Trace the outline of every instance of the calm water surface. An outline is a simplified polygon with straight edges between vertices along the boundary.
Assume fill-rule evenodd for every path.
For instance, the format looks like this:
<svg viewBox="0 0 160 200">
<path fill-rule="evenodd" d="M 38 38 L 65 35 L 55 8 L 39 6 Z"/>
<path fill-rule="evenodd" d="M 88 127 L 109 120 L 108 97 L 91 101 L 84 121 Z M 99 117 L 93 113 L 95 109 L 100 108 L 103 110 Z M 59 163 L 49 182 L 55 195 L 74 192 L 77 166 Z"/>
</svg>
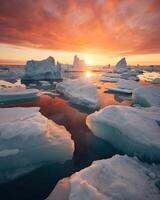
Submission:
<svg viewBox="0 0 160 200">
<path fill-rule="evenodd" d="M 90 130 L 87 127 L 85 123 L 86 117 L 90 111 L 80 108 L 75 107 L 66 100 L 60 97 L 52 98 L 46 95 L 44 95 L 35 101 L 27 103 L 23 103 L 16 105 L 8 105 L 4 107 L 20 106 L 31 107 L 36 106 L 40 107 L 40 112 L 48 118 L 53 120 L 60 125 L 64 125 L 71 134 L 75 144 L 75 150 L 72 161 L 68 161 L 63 164 L 55 164 L 51 163 L 40 168 L 11 182 L 1 185 L 0 186 L 0 199 L 5 200 L 44 200 L 53 189 L 57 182 L 62 178 L 69 176 L 75 172 L 88 166 L 95 160 L 106 158 L 110 158 L 117 153 L 117 150 L 109 144 L 98 138 L 94 136 Z M 113 83 L 103 83 L 97 82 L 97 85 L 100 86 L 99 93 L 100 103 L 100 107 L 102 108 L 108 105 L 132 105 L 131 96 L 126 96 L 108 93 L 106 92 L 106 88 L 111 86 L 113 87 L 116 85 Z M 67 73 L 65 78 L 76 78 L 80 74 L 71 74 Z"/>
</svg>

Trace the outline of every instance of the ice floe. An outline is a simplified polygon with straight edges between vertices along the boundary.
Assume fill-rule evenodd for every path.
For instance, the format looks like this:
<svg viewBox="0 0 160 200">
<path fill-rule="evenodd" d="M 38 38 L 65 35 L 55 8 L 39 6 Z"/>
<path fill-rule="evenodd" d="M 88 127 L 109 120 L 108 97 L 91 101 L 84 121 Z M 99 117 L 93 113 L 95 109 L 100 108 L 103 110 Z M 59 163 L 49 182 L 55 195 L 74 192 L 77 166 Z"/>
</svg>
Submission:
<svg viewBox="0 0 160 200">
<path fill-rule="evenodd" d="M 124 58 L 122 58 L 116 65 L 114 68 L 114 72 L 120 73 L 124 73 L 124 72 L 128 71 L 129 67 L 127 65 L 126 59 Z"/>
<path fill-rule="evenodd" d="M 160 124 L 160 112 L 155 111 L 151 110 L 140 109 L 126 106 L 108 106 L 103 109 L 99 111 L 89 115 L 86 120 L 86 123 L 95 135 L 111 143 L 114 147 L 118 149 L 122 152 L 132 156 L 137 156 L 141 159 L 150 162 L 160 162 L 160 126 L 157 124 Z"/>
<path fill-rule="evenodd" d="M 55 62 L 54 58 L 50 56 L 48 58 L 41 61 L 37 61 L 31 60 L 32 61 L 27 61 L 27 63 L 25 67 L 25 72 L 23 78 L 22 76 L 22 81 L 24 81 L 31 80 L 29 81 L 36 80 L 54 80 L 61 79 L 61 72 L 59 66 L 55 64 Z"/>
<path fill-rule="evenodd" d="M 92 163 L 92 165 L 72 175 L 70 178 L 61 180 L 47 199 L 48 200 L 58 199 L 69 200 L 125 200 L 123 199 L 130 200 L 140 199 L 143 200 L 160 200 L 160 195 L 158 187 L 156 187 L 156 183 L 159 177 L 159 166 L 150 166 L 141 162 L 135 158 L 131 158 L 127 156 L 121 156 L 117 155 L 109 159 L 96 161 Z"/>
<path fill-rule="evenodd" d="M 145 87 L 141 87 L 137 88 L 133 91 L 132 98 L 134 103 L 136 104 L 140 104 L 140 105 L 145 107 L 150 106 L 160 106 L 160 87 L 151 86 L 147 86 Z"/>
<path fill-rule="evenodd" d="M 70 134 L 64 127 L 59 125 L 43 116 L 39 111 L 39 108 L 35 107 L 27 108 L 16 107 L 18 108 L 1 108 L 0 111 L 0 174 L 0 182 L 5 182 L 20 175 L 34 169 L 39 166 L 47 162 L 55 162 L 62 163 L 66 161 L 71 159 L 73 154 L 74 149 L 74 145 Z"/>
<path fill-rule="evenodd" d="M 115 88 L 111 87 L 107 88 L 109 92 L 110 91 L 120 93 L 122 93 L 131 94 L 133 90 L 134 89 L 141 86 L 140 85 L 138 82 L 132 80 L 128 80 L 120 79 L 117 83 L 117 87 Z"/>
<path fill-rule="evenodd" d="M 35 89 L 29 89 L 19 88 L 13 87 L 15 88 L 1 88 L 0 91 L 0 103 L 2 104 L 9 103 L 13 103 L 20 101 L 28 101 L 33 100 L 37 98 L 38 98 L 38 96 L 39 90 Z"/>
<path fill-rule="evenodd" d="M 68 98 L 71 103 L 82 106 L 92 109 L 98 109 L 99 107 L 99 101 L 98 92 L 96 86 L 91 82 L 85 79 L 80 78 L 78 79 L 69 79 L 65 81 L 56 84 L 56 90 L 62 94 L 67 98 Z"/>
</svg>

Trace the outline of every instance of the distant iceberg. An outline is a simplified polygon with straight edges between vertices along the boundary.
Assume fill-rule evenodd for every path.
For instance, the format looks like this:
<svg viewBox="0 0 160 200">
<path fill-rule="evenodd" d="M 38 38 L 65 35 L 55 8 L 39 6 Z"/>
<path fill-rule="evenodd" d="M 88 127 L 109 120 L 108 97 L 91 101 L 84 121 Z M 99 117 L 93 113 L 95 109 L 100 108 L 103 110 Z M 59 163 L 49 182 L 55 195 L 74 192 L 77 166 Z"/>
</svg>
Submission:
<svg viewBox="0 0 160 200">
<path fill-rule="evenodd" d="M 128 71 L 129 67 L 127 65 L 126 59 L 124 58 L 122 58 L 116 65 L 114 68 L 114 72 L 119 73 L 123 73 Z"/>
<path fill-rule="evenodd" d="M 131 107 L 123 106 L 108 106 L 99 111 L 94 113 L 87 116 L 86 123 L 88 126 L 96 136 L 101 138 L 109 142 L 116 148 L 121 152 L 125 153 L 132 156 L 136 156 L 145 161 L 150 162 L 156 162 L 160 163 L 160 126 L 158 125 L 160 122 L 160 114 L 159 110 L 152 110 L 140 109 Z"/>
<path fill-rule="evenodd" d="M 95 85 L 89 81 L 81 78 L 77 79 L 72 79 L 74 80 L 69 79 L 65 81 L 61 82 L 56 85 L 56 90 L 62 94 L 67 98 L 68 98 L 71 103 L 81 106 L 89 108 L 94 110 L 99 108 L 99 98 L 97 89 Z"/>
<path fill-rule="evenodd" d="M 32 61 L 27 61 L 27 63 L 25 67 L 25 72 L 23 78 L 22 76 L 22 81 L 24 81 L 31 80 L 29 81 L 38 80 L 56 80 L 61 79 L 61 71 L 59 65 L 56 65 L 55 62 L 54 58 L 50 56 L 46 59 L 41 61 L 37 61 L 31 60 Z"/>
<path fill-rule="evenodd" d="M 131 158 L 127 156 L 121 156 L 117 155 L 109 159 L 96 161 L 92 163 L 92 165 L 74 174 L 70 178 L 66 178 L 58 182 L 58 183 L 53 191 L 46 200 L 52 200 L 57 199 L 62 200 L 125 200 L 160 200 L 160 195 L 158 187 L 156 187 L 160 173 L 159 166 L 150 166 L 141 162 L 135 158 Z"/>
<path fill-rule="evenodd" d="M 43 116 L 39 111 L 39 108 L 35 107 L 27 108 L 16 107 L 18 108 L 1 108 L 0 111 L 0 174 L 0 183 L 8 181 L 15 178 L 36 168 L 48 162 L 63 163 L 67 160 L 72 159 L 74 148 L 74 144 L 71 138 L 70 133 L 66 130 L 64 126 L 61 126 Z"/>
</svg>

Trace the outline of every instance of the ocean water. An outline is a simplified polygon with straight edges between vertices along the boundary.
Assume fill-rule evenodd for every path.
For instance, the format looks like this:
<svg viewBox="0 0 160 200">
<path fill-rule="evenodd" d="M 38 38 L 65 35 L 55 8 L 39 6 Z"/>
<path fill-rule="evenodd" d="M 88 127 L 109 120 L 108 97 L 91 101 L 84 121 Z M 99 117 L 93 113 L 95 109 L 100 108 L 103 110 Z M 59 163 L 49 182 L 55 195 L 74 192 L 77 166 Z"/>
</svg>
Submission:
<svg viewBox="0 0 160 200">
<path fill-rule="evenodd" d="M 91 131 L 87 127 L 85 123 L 86 116 L 93 111 L 82 108 L 71 105 L 67 100 L 62 98 L 61 96 L 59 97 L 52 98 L 46 95 L 42 95 L 39 99 L 31 102 L 22 102 L 18 104 L 9 104 L 2 107 L 13 107 L 18 106 L 31 107 L 36 106 L 40 107 L 40 112 L 48 118 L 53 120 L 60 125 L 64 125 L 71 134 L 75 144 L 75 149 L 73 159 L 62 164 L 56 164 L 50 163 L 35 170 L 30 173 L 25 175 L 18 178 L 13 181 L 0 185 L 0 199 L 5 200 L 44 200 L 49 194 L 53 189 L 58 181 L 63 178 L 69 176 L 75 172 L 80 170 L 88 166 L 95 160 L 106 158 L 109 158 L 118 153 L 120 154 L 122 152 L 119 152 L 108 143 L 104 141 L 93 135 Z M 102 108 L 108 105 L 132 105 L 131 96 L 127 95 L 120 95 L 106 92 L 106 88 L 111 86 L 113 87 L 116 85 L 113 83 L 103 83 L 97 82 L 100 101 L 100 107 Z M 84 76 L 84 74 L 74 73 L 67 73 L 64 78 L 76 78 L 80 76 Z"/>
</svg>

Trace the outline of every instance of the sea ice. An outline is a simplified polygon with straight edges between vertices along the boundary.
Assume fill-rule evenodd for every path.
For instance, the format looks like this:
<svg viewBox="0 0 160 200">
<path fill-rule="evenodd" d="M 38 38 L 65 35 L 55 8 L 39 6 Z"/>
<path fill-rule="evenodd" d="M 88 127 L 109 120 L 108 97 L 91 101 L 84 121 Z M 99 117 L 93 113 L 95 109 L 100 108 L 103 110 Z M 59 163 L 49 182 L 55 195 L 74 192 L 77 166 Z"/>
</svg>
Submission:
<svg viewBox="0 0 160 200">
<path fill-rule="evenodd" d="M 29 81 L 36 80 L 54 80 L 61 79 L 61 71 L 58 65 L 55 64 L 55 62 L 54 58 L 50 56 L 46 59 L 41 61 L 37 61 L 31 60 L 32 61 L 27 61 L 27 63 L 25 67 L 25 72 L 23 78 L 22 76 L 22 81 L 31 80 Z"/>
<path fill-rule="evenodd" d="M 116 65 L 114 68 L 114 72 L 119 73 L 123 73 L 128 71 L 129 67 L 127 66 L 126 59 L 124 58 L 122 58 Z"/>
<path fill-rule="evenodd" d="M 99 137 L 109 142 L 116 148 L 122 152 L 132 156 L 136 156 L 143 160 L 150 162 L 154 162 L 159 163 L 160 161 L 160 128 L 159 123 L 160 125 L 160 112 L 155 111 L 151 110 L 140 109 L 131 107 L 123 106 L 108 106 L 99 111 L 94 113 L 87 116 L 86 123 L 87 125 L 97 137 Z"/>
<path fill-rule="evenodd" d="M 0 183 L 5 182 L 36 168 L 48 162 L 55 162 L 62 163 L 66 161 L 71 159 L 73 154 L 74 149 L 74 145 L 70 134 L 64 127 L 59 125 L 43 116 L 39 111 L 38 107 L 26 108 L 17 107 L 15 108 L 1 108 L 0 111 L 0 174 Z"/>
<path fill-rule="evenodd" d="M 59 182 L 51 194 L 47 199 L 48 200 L 58 199 L 69 200 L 125 200 L 152 200 L 160 200 L 160 195 L 158 187 L 157 188 L 155 184 L 159 177 L 159 166 L 150 166 L 141 162 L 135 158 L 131 158 L 127 156 L 121 156 L 117 155 L 109 159 L 96 161 L 92 163 L 92 165 L 74 174 L 68 179 L 64 179 Z"/>
<path fill-rule="evenodd" d="M 151 86 L 147 86 L 145 87 L 141 87 L 137 88 L 133 91 L 132 98 L 134 103 L 136 104 L 140 104 L 140 105 L 145 107 L 152 106 L 160 106 L 160 87 Z"/>
<path fill-rule="evenodd" d="M 65 81 L 56 84 L 56 90 L 62 94 L 67 98 L 68 98 L 71 103 L 82 106 L 92 109 L 98 109 L 99 107 L 99 101 L 98 92 L 96 86 L 91 82 L 87 80 L 81 78 L 77 79 L 69 79 Z"/>
<path fill-rule="evenodd" d="M 15 103 L 17 101 L 25 101 L 36 99 L 38 96 L 39 90 L 35 89 L 29 89 L 19 88 L 13 87 L 15 88 L 1 88 L 0 91 L 0 103 Z"/>
</svg>

